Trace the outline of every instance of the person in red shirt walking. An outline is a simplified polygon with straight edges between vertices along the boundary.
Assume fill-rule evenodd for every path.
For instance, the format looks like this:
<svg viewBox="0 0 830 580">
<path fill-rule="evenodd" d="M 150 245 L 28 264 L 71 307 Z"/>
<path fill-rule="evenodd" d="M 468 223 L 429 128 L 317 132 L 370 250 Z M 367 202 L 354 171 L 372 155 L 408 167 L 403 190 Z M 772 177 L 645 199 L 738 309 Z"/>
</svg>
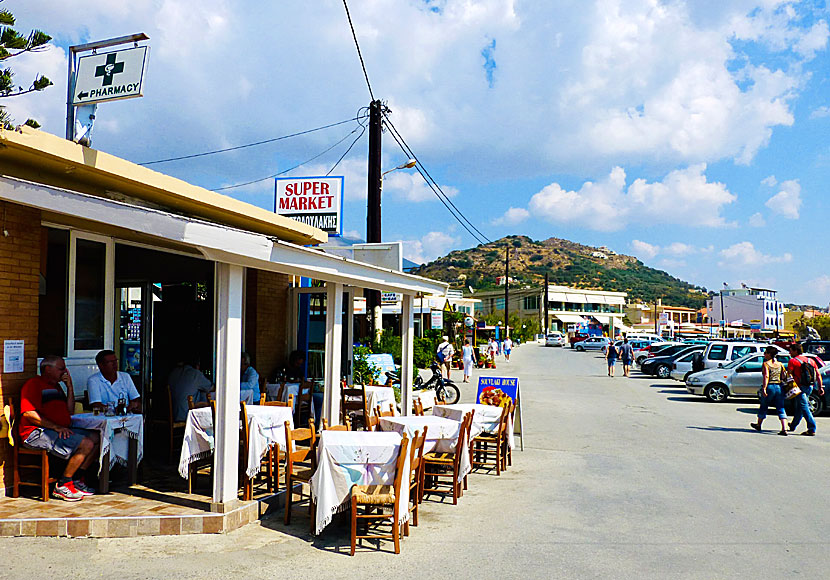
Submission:
<svg viewBox="0 0 830 580">
<path fill-rule="evenodd" d="M 83 479 L 76 477 L 89 467 L 98 454 L 100 437 L 97 432 L 78 428 L 70 429 L 71 417 L 75 405 L 73 383 L 63 358 L 56 356 L 46 356 L 40 364 L 41 374 L 28 380 L 21 389 L 21 418 L 19 432 L 22 443 L 27 448 L 47 451 L 58 458 L 69 460 L 53 492 L 53 496 L 68 501 L 79 501 L 86 495 L 93 495 L 95 491 L 88 487 Z M 67 387 L 66 394 L 58 383 L 62 381 Z"/>
<path fill-rule="evenodd" d="M 789 347 L 791 358 L 788 364 L 787 371 L 801 390 L 801 394 L 795 397 L 795 409 L 792 421 L 789 425 L 789 431 L 795 431 L 803 415 L 807 425 L 807 430 L 801 435 L 814 436 L 816 431 L 816 424 L 809 406 L 809 396 L 815 388 L 821 397 L 824 392 L 822 381 L 818 366 L 814 360 L 803 355 L 803 348 L 801 344 L 795 343 Z M 815 379 L 815 383 L 809 384 L 802 378 L 809 373 L 802 373 L 802 365 L 811 365 L 814 372 L 810 373 Z"/>
</svg>

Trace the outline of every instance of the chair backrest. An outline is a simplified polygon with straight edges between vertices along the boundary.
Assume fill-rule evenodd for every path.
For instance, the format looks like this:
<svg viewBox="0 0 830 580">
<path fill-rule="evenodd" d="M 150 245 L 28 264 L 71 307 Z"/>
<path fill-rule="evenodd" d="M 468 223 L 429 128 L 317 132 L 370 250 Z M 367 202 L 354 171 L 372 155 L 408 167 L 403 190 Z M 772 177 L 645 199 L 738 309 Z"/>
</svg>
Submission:
<svg viewBox="0 0 830 580">
<path fill-rule="evenodd" d="M 400 497 L 401 482 L 404 474 L 404 467 L 409 447 L 409 439 L 407 434 L 404 434 L 401 440 L 399 454 L 396 466 L 396 472 L 394 484 L 395 497 L 398 498 Z M 408 507 L 404 505 L 404 509 L 408 509 Z"/>
<path fill-rule="evenodd" d="M 423 404 L 419 398 L 415 398 L 413 405 L 413 412 L 415 416 L 424 416 L 424 409 Z"/>
<path fill-rule="evenodd" d="M 410 480 L 417 478 L 419 469 L 422 462 L 426 438 L 428 430 L 428 426 L 424 426 L 423 432 L 416 431 L 413 438 L 411 446 L 410 463 Z"/>
<path fill-rule="evenodd" d="M 286 436 L 286 458 L 288 470 L 292 463 L 313 460 L 313 453 L 316 443 L 316 434 L 311 421 L 309 428 L 303 428 L 291 429 L 291 424 L 287 421 L 284 423 Z"/>
<path fill-rule="evenodd" d="M 347 387 L 341 389 L 341 409 L 348 411 L 358 411 L 363 412 L 365 405 L 365 391 L 361 388 L 353 388 Z"/>
<path fill-rule="evenodd" d="M 466 414 L 462 422 L 458 438 L 458 442 L 454 456 L 454 463 L 460 466 L 461 454 L 461 442 L 465 440 L 469 440 L 469 436 L 474 414 L 474 410 Z M 470 445 L 470 451 L 472 451 L 472 447 Z"/>
<path fill-rule="evenodd" d="M 278 401 L 282 401 L 284 396 L 286 386 L 284 382 L 280 384 L 276 397 L 277 402 Z M 293 400 L 293 395 L 290 395 L 292 398 Z"/>
<path fill-rule="evenodd" d="M 262 405 L 266 402 L 266 394 L 265 392 L 261 392 L 260 395 L 259 404 Z"/>
<path fill-rule="evenodd" d="M 195 402 L 192 395 L 187 395 L 187 399 L 189 411 L 190 410 L 201 408 L 205 408 L 210 406 L 210 403 L 206 401 L 204 402 Z"/>
<path fill-rule="evenodd" d="M 351 422 L 347 417 L 345 420 L 345 424 L 341 425 L 335 425 L 329 426 L 327 420 L 323 417 L 322 424 L 323 430 L 340 431 L 351 431 Z"/>
<path fill-rule="evenodd" d="M 377 431 L 376 427 L 378 426 L 379 422 L 379 417 L 373 414 L 368 416 L 366 420 L 365 426 L 367 431 Z"/>
<path fill-rule="evenodd" d="M 8 399 L 9 400 L 10 414 L 10 431 L 11 443 L 16 447 L 20 444 L 19 431 L 19 424 L 22 416 L 20 410 L 20 399 L 19 399 L 13 397 Z"/>
<path fill-rule="evenodd" d="M 388 411 L 382 411 L 381 405 L 376 405 L 375 412 L 378 417 L 384 417 L 395 416 L 394 406 L 390 402 Z"/>
<path fill-rule="evenodd" d="M 437 397 L 434 397 L 434 405 L 445 405 L 446 403 L 447 402 L 442 402 L 437 399 Z"/>
<path fill-rule="evenodd" d="M 208 401 L 211 409 L 212 423 L 215 427 L 216 423 L 216 401 L 212 399 Z"/>
<path fill-rule="evenodd" d="M 286 407 L 293 408 L 293 394 L 290 394 L 286 403 L 280 400 L 272 401 L 266 401 L 260 404 L 266 406 L 271 406 Z"/>
<path fill-rule="evenodd" d="M 247 452 L 249 448 L 249 440 L 250 442 L 249 432 L 247 406 L 245 402 L 241 400 L 240 405 L 240 442 L 241 450 L 245 453 L 244 457 L 247 457 Z"/>
</svg>

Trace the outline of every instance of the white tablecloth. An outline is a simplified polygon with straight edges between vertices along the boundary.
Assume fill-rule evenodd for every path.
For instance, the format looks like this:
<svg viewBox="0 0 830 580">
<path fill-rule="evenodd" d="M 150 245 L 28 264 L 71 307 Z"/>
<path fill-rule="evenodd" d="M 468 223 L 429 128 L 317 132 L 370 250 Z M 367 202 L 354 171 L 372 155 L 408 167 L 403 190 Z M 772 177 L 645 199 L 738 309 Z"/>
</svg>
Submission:
<svg viewBox="0 0 830 580">
<path fill-rule="evenodd" d="M 353 485 L 394 485 L 396 464 L 400 450 L 401 434 L 390 432 L 322 431 L 318 444 L 318 466 L 311 483 L 311 489 L 316 505 L 315 533 L 320 533 L 330 522 L 335 513 L 350 509 L 350 492 Z M 409 496 L 408 473 L 410 468 L 409 455 L 407 450 L 399 498 L 399 522 L 403 523 L 409 519 Z"/>
<path fill-rule="evenodd" d="M 127 465 L 128 460 L 129 438 L 137 440 L 137 463 L 143 459 L 143 416 L 139 414 L 131 414 L 124 416 L 116 416 L 96 415 L 89 413 L 72 415 L 71 422 L 71 427 L 75 427 L 93 430 L 97 430 L 101 436 L 99 463 L 99 474 L 105 454 L 109 451 L 109 467 L 111 468 L 117 463 L 123 466 Z"/>
<path fill-rule="evenodd" d="M 293 412 L 289 407 L 260 406 L 247 406 L 249 433 L 249 449 L 246 472 L 248 477 L 253 477 L 260 471 L 261 460 L 272 443 L 278 443 L 281 448 L 285 448 L 285 435 L 284 424 L 287 420 L 293 429 Z M 186 424 L 179 466 L 179 474 L 185 479 L 188 475 L 188 466 L 199 459 L 209 456 L 214 448 L 214 427 L 210 408 L 197 408 L 189 411 Z"/>
<path fill-rule="evenodd" d="M 279 400 L 286 403 L 289 395 L 294 395 L 294 405 L 295 411 L 298 398 L 300 383 L 289 383 L 285 383 L 285 388 L 282 396 Z M 267 400 L 276 402 L 279 391 L 281 385 L 278 383 L 266 383 Z"/>
<path fill-rule="evenodd" d="M 412 441 L 416 431 L 423 432 L 424 427 L 428 427 L 424 450 L 424 454 L 432 451 L 441 452 L 455 452 L 457 446 L 461 422 L 437 416 L 401 416 L 399 417 L 384 417 L 380 419 L 380 426 L 383 431 L 392 431 L 402 434 L 406 433 Z M 471 471 L 469 452 L 469 441 L 465 439 L 462 443 L 460 460 L 459 481 Z"/>
<path fill-rule="evenodd" d="M 453 405 L 437 405 L 433 407 L 433 415 L 439 416 L 458 421 L 462 421 L 465 414 L 469 413 L 472 409 L 475 411 L 469 437 L 473 438 L 483 433 L 497 433 L 500 419 L 502 411 L 502 407 L 477 404 L 455 404 Z M 508 417 L 507 432 L 507 438 L 510 449 L 514 448 L 513 422 L 512 417 Z"/>
<path fill-rule="evenodd" d="M 389 404 L 391 404 L 397 416 L 397 406 L 393 387 L 377 386 L 367 386 L 365 388 L 367 407 L 371 415 L 379 404 L 382 412 L 388 411 Z"/>
</svg>

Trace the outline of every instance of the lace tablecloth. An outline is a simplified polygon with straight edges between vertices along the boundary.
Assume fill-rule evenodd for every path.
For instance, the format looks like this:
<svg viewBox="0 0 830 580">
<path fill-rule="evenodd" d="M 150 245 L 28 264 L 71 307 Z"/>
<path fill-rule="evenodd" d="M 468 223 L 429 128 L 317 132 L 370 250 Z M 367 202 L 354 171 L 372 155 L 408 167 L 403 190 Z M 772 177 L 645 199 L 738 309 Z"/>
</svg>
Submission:
<svg viewBox="0 0 830 580">
<path fill-rule="evenodd" d="M 397 414 L 398 414 L 394 390 L 392 387 L 380 386 L 371 386 L 367 385 L 365 388 L 367 408 L 372 414 L 379 404 L 383 412 L 387 411 L 390 403 Z"/>
<path fill-rule="evenodd" d="M 394 432 L 322 431 L 318 443 L 318 465 L 311 482 L 311 489 L 316 505 L 315 533 L 319 534 L 331 521 L 334 514 L 350 509 L 349 497 L 352 485 L 394 485 L 396 464 L 400 450 L 401 435 Z M 400 524 L 409 520 L 409 498 L 408 473 L 410 468 L 409 455 L 407 450 L 399 500 L 399 512 Z"/>
<path fill-rule="evenodd" d="M 75 427 L 93 430 L 97 430 L 101 436 L 101 440 L 99 460 L 99 474 L 106 454 L 109 451 L 109 467 L 111 468 L 117 463 L 125 467 L 128 462 L 129 439 L 131 438 L 137 441 L 137 463 L 143 459 L 143 416 L 139 414 L 131 414 L 124 416 L 107 416 L 102 414 L 96 415 L 92 413 L 84 413 L 71 416 L 71 427 Z"/>
<path fill-rule="evenodd" d="M 284 424 L 287 420 L 293 429 L 293 411 L 287 407 L 261 406 L 248 406 L 247 410 L 249 431 L 249 446 L 246 471 L 247 477 L 254 477 L 260 470 L 261 460 L 272 443 L 278 443 L 281 448 L 285 448 L 285 435 Z M 179 474 L 185 479 L 188 475 L 188 465 L 211 454 L 214 448 L 214 427 L 210 408 L 198 408 L 189 411 L 186 424 L 179 466 Z"/>
<path fill-rule="evenodd" d="M 383 431 L 392 431 L 402 434 L 406 433 L 412 441 L 416 431 L 422 432 L 427 426 L 427 437 L 424 448 L 424 454 L 432 451 L 441 452 L 456 452 L 461 422 L 437 416 L 401 416 L 399 417 L 381 417 L 380 426 Z M 469 440 L 462 441 L 459 475 L 458 482 L 471 471 L 469 452 Z"/>
<path fill-rule="evenodd" d="M 433 407 L 433 415 L 443 417 L 457 421 L 462 421 L 465 414 L 473 410 L 475 411 L 469 437 L 473 438 L 482 433 L 497 433 L 500 419 L 502 411 L 502 407 L 478 404 L 455 404 L 453 405 L 437 405 Z M 507 434 L 507 438 L 510 449 L 514 448 L 513 418 L 508 416 Z"/>
</svg>

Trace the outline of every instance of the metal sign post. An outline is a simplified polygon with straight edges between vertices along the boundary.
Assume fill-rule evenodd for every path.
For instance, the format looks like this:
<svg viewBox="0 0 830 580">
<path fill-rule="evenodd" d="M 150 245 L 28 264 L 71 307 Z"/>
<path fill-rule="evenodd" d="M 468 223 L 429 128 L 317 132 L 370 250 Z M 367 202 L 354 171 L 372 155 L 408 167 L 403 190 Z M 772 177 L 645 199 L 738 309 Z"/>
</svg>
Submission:
<svg viewBox="0 0 830 580">
<path fill-rule="evenodd" d="M 97 103 L 112 100 L 138 97 L 142 96 L 142 84 L 148 46 L 139 47 L 137 42 L 150 39 L 144 32 L 131 35 L 125 36 L 73 46 L 69 48 L 67 94 L 66 138 L 89 146 L 91 142 L 91 133 L 96 111 Z M 98 49 L 121 45 L 133 42 L 134 48 L 101 54 L 97 54 Z M 78 59 L 78 54 L 89 51 L 93 54 Z"/>
</svg>

